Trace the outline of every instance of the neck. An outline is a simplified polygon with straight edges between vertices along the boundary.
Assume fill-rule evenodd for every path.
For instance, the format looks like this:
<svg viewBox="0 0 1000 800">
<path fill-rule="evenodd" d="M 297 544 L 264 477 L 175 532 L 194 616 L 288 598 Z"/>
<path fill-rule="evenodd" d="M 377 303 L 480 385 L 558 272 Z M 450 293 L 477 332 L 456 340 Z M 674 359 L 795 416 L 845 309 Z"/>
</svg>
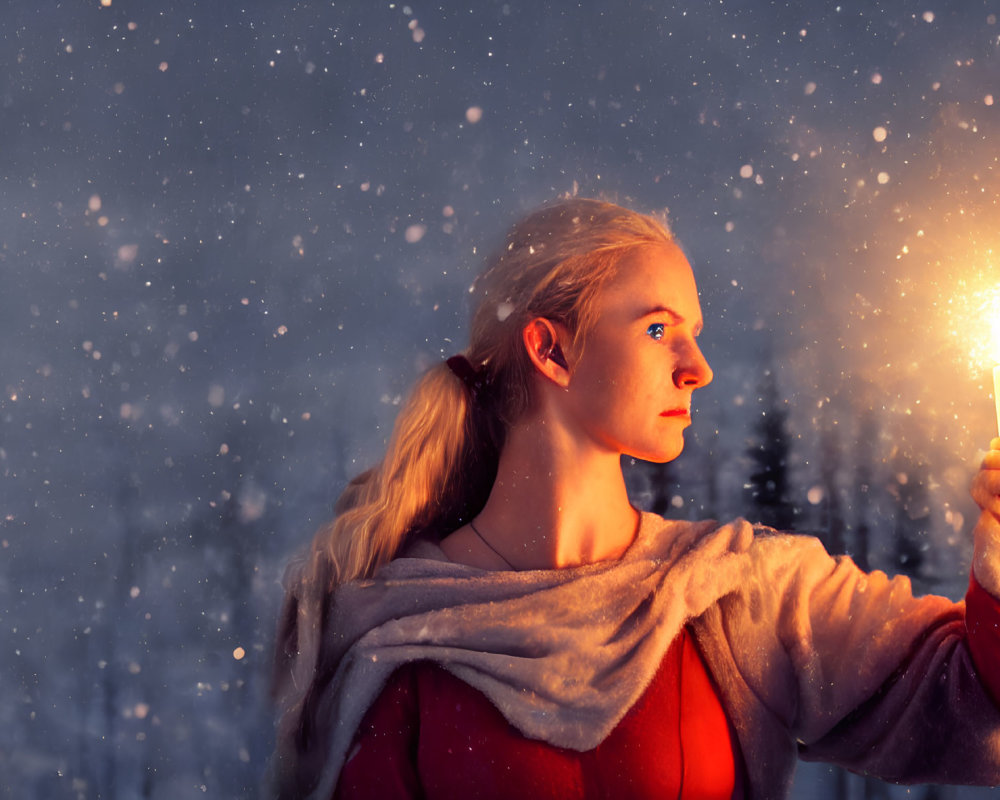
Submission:
<svg viewBox="0 0 1000 800">
<path fill-rule="evenodd" d="M 508 433 L 500 459 L 497 477 L 488 501 L 476 520 L 476 526 L 509 563 L 519 569 L 540 569 L 573 566 L 620 557 L 633 539 L 638 525 L 638 513 L 629 503 L 618 453 L 581 445 L 579 438 L 570 436 L 558 426 L 548 425 L 537 417 L 514 426 Z"/>
</svg>

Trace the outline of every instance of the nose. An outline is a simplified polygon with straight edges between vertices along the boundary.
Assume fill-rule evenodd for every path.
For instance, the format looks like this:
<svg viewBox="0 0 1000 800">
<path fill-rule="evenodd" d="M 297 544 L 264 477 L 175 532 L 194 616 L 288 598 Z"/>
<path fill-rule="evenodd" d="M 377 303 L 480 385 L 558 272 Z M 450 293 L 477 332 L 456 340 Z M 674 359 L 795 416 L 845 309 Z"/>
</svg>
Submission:
<svg viewBox="0 0 1000 800">
<path fill-rule="evenodd" d="M 707 385 L 713 380 L 713 372 L 697 343 L 692 339 L 689 345 L 681 355 L 674 373 L 674 381 L 678 388 L 698 389 Z"/>
</svg>

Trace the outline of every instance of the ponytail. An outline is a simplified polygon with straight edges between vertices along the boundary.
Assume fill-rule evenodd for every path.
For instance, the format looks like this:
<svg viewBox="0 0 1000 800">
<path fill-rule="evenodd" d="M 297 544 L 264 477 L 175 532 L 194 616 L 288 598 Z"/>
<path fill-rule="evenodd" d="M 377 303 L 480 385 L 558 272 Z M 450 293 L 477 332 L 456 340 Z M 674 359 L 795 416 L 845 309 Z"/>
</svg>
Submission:
<svg viewBox="0 0 1000 800">
<path fill-rule="evenodd" d="M 502 432 L 483 408 L 484 398 L 474 403 L 462 381 L 443 363 L 430 369 L 418 382 L 400 411 L 383 462 L 353 479 L 336 502 L 336 518 L 318 531 L 313 543 L 310 572 L 316 589 L 328 592 L 341 583 L 371 576 L 378 567 L 393 559 L 411 535 L 422 533 L 442 537 L 481 511 L 496 475 Z"/>
<path fill-rule="evenodd" d="M 304 753 L 303 741 L 314 722 L 308 696 L 313 688 L 330 612 L 329 598 L 338 585 L 372 576 L 379 567 L 392 559 L 412 536 L 425 534 L 441 538 L 473 518 L 485 505 L 496 476 L 504 432 L 488 398 L 481 392 L 474 402 L 462 381 L 443 363 L 430 369 L 417 383 L 399 413 L 383 462 L 353 479 L 337 500 L 334 519 L 316 532 L 309 554 L 292 560 L 286 573 L 286 595 L 278 627 L 271 694 L 282 708 L 279 739 Z M 288 752 L 289 764 L 296 759 Z"/>
</svg>

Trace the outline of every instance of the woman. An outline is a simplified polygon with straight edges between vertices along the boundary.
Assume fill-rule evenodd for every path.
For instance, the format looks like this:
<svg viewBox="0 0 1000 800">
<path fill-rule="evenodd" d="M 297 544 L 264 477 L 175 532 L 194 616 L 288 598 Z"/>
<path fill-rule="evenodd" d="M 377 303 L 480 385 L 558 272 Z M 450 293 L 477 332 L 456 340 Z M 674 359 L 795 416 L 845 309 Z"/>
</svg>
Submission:
<svg viewBox="0 0 1000 800">
<path fill-rule="evenodd" d="M 781 797 L 787 792 L 796 756 L 828 760 L 891 780 L 1000 783 L 1000 602 L 1000 440 L 996 440 L 972 488 L 983 512 L 975 531 L 976 555 L 967 604 L 912 596 L 906 579 L 859 572 L 848 558 L 831 559 L 816 540 L 754 527 L 741 519 L 729 524 L 669 522 L 631 507 L 620 468 L 621 455 L 665 463 L 681 453 L 693 393 L 713 376 L 695 341 L 703 321 L 691 268 L 664 224 L 614 205 L 577 198 L 545 207 L 515 226 L 479 281 L 469 350 L 425 374 L 400 413 L 384 462 L 353 481 L 339 501 L 336 520 L 317 534 L 309 557 L 290 571 L 275 676 L 282 707 L 274 772 L 283 797 L 666 797 Z"/>
</svg>

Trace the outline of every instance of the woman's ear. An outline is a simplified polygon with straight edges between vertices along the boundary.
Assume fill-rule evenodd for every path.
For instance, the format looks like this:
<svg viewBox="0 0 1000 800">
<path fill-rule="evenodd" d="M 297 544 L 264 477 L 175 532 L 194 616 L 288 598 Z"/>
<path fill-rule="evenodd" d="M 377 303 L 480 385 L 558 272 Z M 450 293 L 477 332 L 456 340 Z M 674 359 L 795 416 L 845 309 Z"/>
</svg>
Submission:
<svg viewBox="0 0 1000 800">
<path fill-rule="evenodd" d="M 569 366 L 559 342 L 560 338 L 566 339 L 568 335 L 561 325 L 557 328 L 550 320 L 537 316 L 525 326 L 522 333 L 523 343 L 533 364 L 538 371 L 564 389 L 569 384 L 570 372 Z"/>
</svg>

